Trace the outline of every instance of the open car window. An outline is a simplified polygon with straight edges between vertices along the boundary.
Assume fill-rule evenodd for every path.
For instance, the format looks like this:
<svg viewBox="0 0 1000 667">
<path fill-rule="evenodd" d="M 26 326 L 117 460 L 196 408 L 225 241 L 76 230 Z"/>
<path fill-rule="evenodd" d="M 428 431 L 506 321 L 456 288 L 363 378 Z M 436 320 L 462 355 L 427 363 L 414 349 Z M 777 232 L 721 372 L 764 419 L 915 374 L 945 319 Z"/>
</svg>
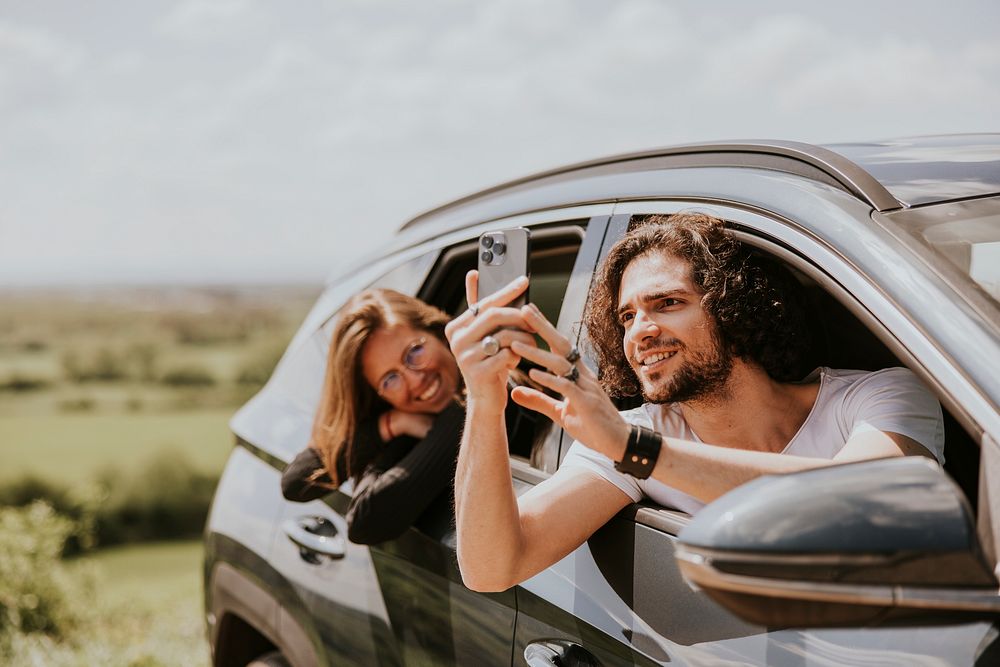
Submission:
<svg viewBox="0 0 1000 667">
<path fill-rule="evenodd" d="M 920 365 L 897 345 L 891 346 L 895 338 L 879 320 L 884 314 L 870 312 L 850 293 L 831 279 L 824 267 L 817 265 L 814 261 L 736 223 L 736 235 L 744 242 L 754 247 L 756 252 L 785 266 L 803 288 L 810 341 L 809 347 L 798 371 L 798 377 L 804 377 L 818 367 L 871 371 L 895 367 L 908 367 L 921 377 Z M 980 450 L 975 438 L 948 410 L 945 398 L 938 393 L 938 400 L 944 405 L 945 455 L 944 468 L 962 489 L 974 508 L 977 502 Z M 631 510 L 637 521 L 675 534 L 686 522 L 687 515 L 672 508 L 662 508 L 647 500 Z M 620 410 L 627 410 L 642 404 L 642 397 L 636 396 L 614 401 Z M 618 239 L 606 240 L 605 249 Z M 659 509 L 666 510 L 662 516 L 656 516 Z M 645 217 L 634 214 L 633 220 Z M 927 383 L 935 393 L 937 388 Z"/>
</svg>

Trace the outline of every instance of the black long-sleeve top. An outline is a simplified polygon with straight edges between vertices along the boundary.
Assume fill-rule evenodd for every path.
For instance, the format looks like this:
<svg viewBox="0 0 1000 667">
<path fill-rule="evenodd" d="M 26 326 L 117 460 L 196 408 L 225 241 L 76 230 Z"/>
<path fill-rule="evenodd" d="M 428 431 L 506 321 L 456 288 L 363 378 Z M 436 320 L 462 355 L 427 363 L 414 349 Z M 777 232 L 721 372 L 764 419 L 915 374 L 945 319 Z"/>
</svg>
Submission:
<svg viewBox="0 0 1000 667">
<path fill-rule="evenodd" d="M 354 494 L 347 512 L 348 537 L 353 543 L 373 544 L 397 538 L 411 526 L 420 523 L 421 517 L 432 506 L 444 506 L 444 513 L 449 516 L 453 503 L 453 483 L 465 414 L 465 408 L 454 402 L 434 418 L 431 428 L 423 439 L 402 435 L 386 443 L 381 442 L 376 419 L 360 423 L 354 439 L 355 446 L 380 448 L 380 452 L 355 480 Z M 329 494 L 331 480 L 317 451 L 308 446 L 287 466 L 281 481 L 283 496 L 289 500 L 303 503 Z M 507 412 L 507 426 L 512 442 L 526 441 L 529 446 L 534 433 L 535 421 L 532 413 L 519 409 L 510 402 Z"/>
<path fill-rule="evenodd" d="M 381 450 L 356 479 L 353 496 L 347 512 L 348 538 L 354 543 L 373 544 L 396 538 L 408 529 L 432 503 L 450 501 L 465 412 L 463 406 L 453 403 L 436 416 L 426 436 L 422 440 L 403 434 L 386 443 L 381 442 L 376 419 L 360 423 L 355 437 L 355 446 L 375 447 Z M 315 470 L 323 470 L 323 463 L 317 451 L 310 447 L 302 451 L 286 469 L 282 477 L 282 492 L 286 499 L 303 503 L 318 498 L 330 492 L 331 479 L 325 471 L 314 477 Z"/>
</svg>

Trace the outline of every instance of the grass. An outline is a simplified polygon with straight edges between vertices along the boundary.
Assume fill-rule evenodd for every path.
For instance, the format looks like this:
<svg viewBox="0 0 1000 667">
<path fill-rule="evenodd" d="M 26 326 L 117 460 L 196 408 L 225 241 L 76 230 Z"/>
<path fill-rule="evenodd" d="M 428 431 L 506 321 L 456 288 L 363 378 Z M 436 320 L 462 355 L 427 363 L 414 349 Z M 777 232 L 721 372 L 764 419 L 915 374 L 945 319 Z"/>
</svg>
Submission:
<svg viewBox="0 0 1000 667">
<path fill-rule="evenodd" d="M 71 570 L 92 578 L 96 585 L 94 598 L 87 608 L 86 616 L 72 634 L 59 642 L 35 636 L 27 637 L 16 646 L 12 664 L 76 667 L 84 665 L 101 665 L 107 667 L 208 667 L 210 660 L 203 615 L 200 572 L 203 549 L 200 541 L 159 543 L 108 549 L 69 563 Z"/>
<path fill-rule="evenodd" d="M 0 457 L 4 461 L 0 471 L 0 483 L 31 474 L 56 482 L 71 484 L 92 478 L 111 464 L 125 471 L 141 468 L 159 450 L 170 448 L 180 452 L 200 471 L 219 473 L 231 449 L 232 437 L 227 426 L 232 409 L 212 409 L 160 414 L 71 414 L 6 416 L 0 419 Z"/>
<path fill-rule="evenodd" d="M 199 540 L 173 543 L 160 543 L 107 549 L 82 560 L 92 562 L 97 572 L 100 594 L 96 636 L 116 660 L 128 665 L 161 665 L 196 666 L 209 664 L 209 650 L 206 638 L 202 602 L 201 567 L 204 548 Z"/>
<path fill-rule="evenodd" d="M 203 546 L 200 540 L 174 542 L 164 542 L 108 548 L 79 559 L 79 563 L 94 563 L 101 583 L 100 602 L 102 606 L 137 606 L 139 611 L 182 606 L 202 626 L 203 616 L 201 606 L 201 567 L 203 555 Z"/>
</svg>

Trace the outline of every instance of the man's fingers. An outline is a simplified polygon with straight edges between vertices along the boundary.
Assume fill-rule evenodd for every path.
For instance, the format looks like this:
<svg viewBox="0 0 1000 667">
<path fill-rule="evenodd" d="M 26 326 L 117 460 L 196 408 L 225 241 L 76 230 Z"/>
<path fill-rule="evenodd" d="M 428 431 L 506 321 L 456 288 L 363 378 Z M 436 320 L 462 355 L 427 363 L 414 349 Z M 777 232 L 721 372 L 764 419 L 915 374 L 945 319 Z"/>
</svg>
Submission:
<svg viewBox="0 0 1000 667">
<path fill-rule="evenodd" d="M 511 397 L 515 402 L 524 407 L 540 413 L 556 423 L 561 424 L 560 420 L 561 414 L 561 402 L 554 399 L 537 390 L 527 387 L 519 386 L 512 390 Z"/>
<path fill-rule="evenodd" d="M 570 372 L 572 366 L 569 361 L 562 356 L 542 349 L 533 344 L 529 345 L 518 340 L 512 342 L 511 346 L 514 351 L 521 356 L 543 367 L 547 368 L 554 373 L 563 374 Z"/>
<path fill-rule="evenodd" d="M 516 329 L 502 329 L 493 334 L 493 337 L 497 339 L 502 347 L 511 349 L 520 356 L 527 356 L 518 350 L 529 349 L 535 349 L 537 345 L 534 335 L 530 333 Z"/>
<path fill-rule="evenodd" d="M 494 307 L 507 305 L 527 289 L 529 282 L 525 276 L 520 276 L 515 279 L 494 293 L 490 295 L 483 297 L 480 303 L 480 310 Z"/>
<path fill-rule="evenodd" d="M 520 361 L 520 358 L 509 349 L 502 349 L 489 360 L 491 365 L 495 364 L 501 366 L 496 371 L 504 370 L 508 371 L 514 368 L 516 368 Z"/>
<path fill-rule="evenodd" d="M 490 356 L 485 356 L 481 353 L 477 354 L 471 350 L 465 360 L 467 366 L 473 364 L 477 365 L 477 373 L 492 374 L 502 374 L 506 375 L 507 371 L 517 367 L 520 361 L 519 357 L 508 349 L 501 349 L 497 354 Z"/>
<path fill-rule="evenodd" d="M 577 388 L 576 384 L 572 381 L 563 377 L 537 369 L 531 369 L 529 372 L 529 377 L 541 385 L 565 396 L 569 392 Z"/>
<path fill-rule="evenodd" d="M 470 307 L 478 301 L 478 271 L 473 269 L 467 272 L 465 279 L 465 283 L 467 302 Z"/>
<path fill-rule="evenodd" d="M 552 351 L 562 356 L 568 354 L 572 347 L 570 341 L 558 331 L 554 325 L 548 321 L 538 308 L 533 304 L 529 303 L 522 307 L 521 311 L 524 316 L 525 322 L 545 340 L 548 344 Z"/>
<path fill-rule="evenodd" d="M 470 270 L 466 275 L 465 280 L 466 298 L 470 308 L 450 321 L 445 328 L 446 337 L 450 344 L 459 330 L 467 330 L 480 339 L 502 327 L 509 326 L 521 329 L 530 329 L 518 309 L 506 309 L 512 311 L 502 316 L 500 320 L 490 319 L 486 325 L 486 315 L 508 304 L 528 287 L 528 279 L 522 275 L 493 294 L 478 302 L 478 271 Z"/>
<path fill-rule="evenodd" d="M 457 331 L 469 325 L 475 316 L 471 309 L 476 305 L 478 290 L 478 272 L 475 270 L 471 270 L 466 273 L 465 280 L 466 298 L 469 305 L 468 309 L 447 323 L 445 327 L 445 336 L 450 344 L 454 336 Z"/>
<path fill-rule="evenodd" d="M 492 335 L 496 337 L 497 333 L 504 328 L 523 329 L 528 326 L 525 322 L 520 310 L 515 308 L 495 307 L 481 312 L 478 316 L 467 322 L 464 328 L 463 337 L 468 336 L 470 340 L 480 340 L 487 335 Z"/>
</svg>

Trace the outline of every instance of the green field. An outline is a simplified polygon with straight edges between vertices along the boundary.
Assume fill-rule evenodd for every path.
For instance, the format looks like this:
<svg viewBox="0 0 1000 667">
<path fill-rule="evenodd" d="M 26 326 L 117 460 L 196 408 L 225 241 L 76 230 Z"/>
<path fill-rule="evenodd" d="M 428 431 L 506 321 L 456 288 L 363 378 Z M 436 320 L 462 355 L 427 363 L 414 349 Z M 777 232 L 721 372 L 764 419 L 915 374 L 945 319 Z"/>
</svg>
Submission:
<svg viewBox="0 0 1000 667">
<path fill-rule="evenodd" d="M 204 548 L 200 541 L 166 542 L 109 548 L 77 560 L 96 564 L 102 581 L 101 596 L 103 602 L 118 604 L 132 604 L 141 599 L 145 607 L 154 608 L 164 604 L 172 604 L 179 600 L 190 600 L 192 594 L 201 595 L 201 566 Z M 200 598 L 196 608 L 199 624 L 202 619 Z"/>
<path fill-rule="evenodd" d="M 220 473 L 233 441 L 227 425 L 234 410 L 228 408 L 157 414 L 63 414 L 8 416 L 0 418 L 0 457 L 3 463 L 0 473 L 0 483 L 30 474 L 67 484 L 88 480 L 111 465 L 125 472 L 144 466 L 158 451 L 171 450 L 184 457 L 195 467 L 205 472 Z"/>
<path fill-rule="evenodd" d="M 144 467 L 154 455 L 167 451 L 187 461 L 197 472 L 219 474 L 233 442 L 227 424 L 233 413 L 261 387 L 316 296 L 315 287 L 238 287 L 84 288 L 73 290 L 0 290 L 0 470 L 0 485 L 31 475 L 66 487 L 88 480 L 112 467 L 125 474 Z"/>
<path fill-rule="evenodd" d="M 52 517 L 19 523 L 0 535 L 0 571 L 22 575 L 0 577 L 0 665 L 147 667 L 209 665 L 201 592 L 202 543 L 151 541 L 198 536 L 233 439 L 227 424 L 235 411 L 266 382 L 275 363 L 316 297 L 316 287 L 178 287 L 0 291 L 0 490 L 15 507 L 5 508 L 6 522 L 42 507 Z M 4 625 L 3 620 L 25 618 L 47 618 L 46 625 Z M 54 552 L 39 548 L 57 538 Z"/>
<path fill-rule="evenodd" d="M 121 664 L 153 664 L 187 666 L 209 665 L 209 651 L 206 639 L 202 601 L 201 567 L 203 550 L 200 540 L 174 543 L 161 543 L 108 549 L 84 560 L 94 563 L 98 572 L 99 592 L 97 624 L 100 631 L 96 642 Z"/>
</svg>

